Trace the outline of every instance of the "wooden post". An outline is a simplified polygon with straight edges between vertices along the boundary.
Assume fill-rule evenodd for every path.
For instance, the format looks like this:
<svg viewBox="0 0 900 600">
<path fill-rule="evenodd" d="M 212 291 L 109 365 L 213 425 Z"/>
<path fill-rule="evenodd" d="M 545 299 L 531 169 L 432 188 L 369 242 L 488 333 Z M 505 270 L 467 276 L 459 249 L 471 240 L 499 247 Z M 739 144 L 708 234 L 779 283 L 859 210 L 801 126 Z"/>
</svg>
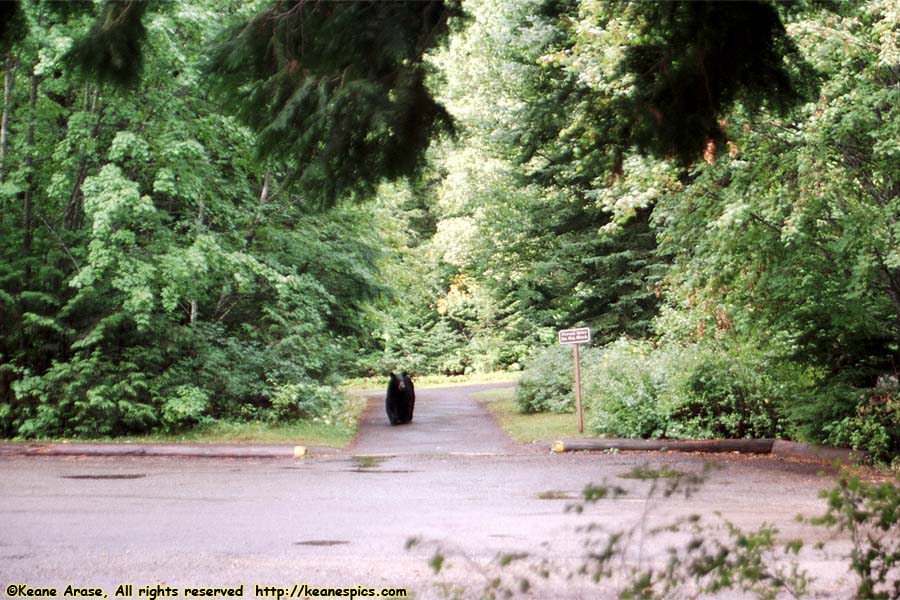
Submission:
<svg viewBox="0 0 900 600">
<path fill-rule="evenodd" d="M 579 344 L 573 344 L 574 356 L 575 391 L 576 397 L 576 408 L 578 415 L 578 429 L 579 433 L 583 433 L 583 413 L 581 393 L 580 370 L 580 363 Z"/>
<path fill-rule="evenodd" d="M 576 407 L 578 414 L 578 429 L 579 433 L 583 433 L 583 411 L 581 395 L 580 368 L 580 356 L 579 345 L 582 343 L 589 343 L 591 338 L 590 328 L 586 327 L 558 330 L 558 342 L 561 344 L 573 344 L 575 385 L 576 401 Z"/>
</svg>

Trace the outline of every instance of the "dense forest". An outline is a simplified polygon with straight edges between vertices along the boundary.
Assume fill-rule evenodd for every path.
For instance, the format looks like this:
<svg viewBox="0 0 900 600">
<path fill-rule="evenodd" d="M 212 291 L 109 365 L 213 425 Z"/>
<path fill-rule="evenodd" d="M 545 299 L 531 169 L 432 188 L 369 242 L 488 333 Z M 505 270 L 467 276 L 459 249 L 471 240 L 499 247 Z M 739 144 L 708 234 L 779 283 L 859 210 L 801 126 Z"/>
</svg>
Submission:
<svg viewBox="0 0 900 600">
<path fill-rule="evenodd" d="M 864 448 L 888 463 L 900 453 L 900 14 L 893 1 L 616 3 L 593 0 L 431 0 L 427 2 L 217 2 L 59 2 L 25 0 L 3 4 L 3 96 L 0 164 L 0 436 L 95 436 L 182 429 L 215 420 L 300 419 L 328 415 L 343 401 L 334 388 L 344 378 L 405 369 L 415 374 L 523 371 L 517 401 L 523 411 L 572 411 L 571 356 L 554 343 L 558 328 L 590 325 L 594 344 L 583 356 L 588 423 L 594 433 L 645 437 L 780 436 Z"/>
</svg>

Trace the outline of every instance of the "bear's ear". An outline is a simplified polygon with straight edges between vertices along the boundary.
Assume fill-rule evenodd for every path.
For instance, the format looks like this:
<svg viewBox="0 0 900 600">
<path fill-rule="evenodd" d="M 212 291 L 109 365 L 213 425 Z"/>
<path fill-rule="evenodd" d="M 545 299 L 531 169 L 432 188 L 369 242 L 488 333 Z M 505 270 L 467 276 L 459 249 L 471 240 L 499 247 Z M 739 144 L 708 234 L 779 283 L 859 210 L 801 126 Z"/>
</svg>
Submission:
<svg viewBox="0 0 900 600">
<path fill-rule="evenodd" d="M 402 371 L 402 377 L 408 377 L 408 375 L 407 371 Z"/>
<path fill-rule="evenodd" d="M 397 378 L 397 377 L 394 372 L 390 372 L 390 374 L 389 375 L 392 380 Z"/>
</svg>

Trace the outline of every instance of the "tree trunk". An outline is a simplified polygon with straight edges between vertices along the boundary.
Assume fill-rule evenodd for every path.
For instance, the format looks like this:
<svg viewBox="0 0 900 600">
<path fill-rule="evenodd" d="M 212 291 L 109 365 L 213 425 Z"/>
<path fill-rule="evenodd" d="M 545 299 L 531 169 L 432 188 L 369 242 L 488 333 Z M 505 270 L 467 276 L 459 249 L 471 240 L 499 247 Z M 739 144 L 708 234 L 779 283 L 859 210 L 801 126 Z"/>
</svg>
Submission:
<svg viewBox="0 0 900 600">
<path fill-rule="evenodd" d="M 247 232 L 244 237 L 242 252 L 247 253 L 251 244 L 255 237 L 257 232 L 257 228 L 262 221 L 264 208 L 270 198 L 278 193 L 280 189 L 276 189 L 275 193 L 270 195 L 269 191 L 271 180 L 271 170 L 267 168 L 264 178 L 258 202 L 257 210 Z M 226 307 L 229 297 L 229 288 L 227 283 L 223 285 L 214 313 L 217 322 L 223 320 L 237 302 L 232 300 L 231 305 Z"/>
<path fill-rule="evenodd" d="M 64 227 L 69 230 L 74 230 L 80 228 L 83 222 L 83 195 L 81 187 L 88 174 L 89 158 L 87 154 L 82 153 L 69 201 L 64 212 Z M 108 105 L 107 103 L 101 103 L 96 112 L 97 116 L 96 121 L 91 133 L 92 137 L 99 135 L 105 111 Z M 93 107 L 96 108 L 96 102 Z"/>
<path fill-rule="evenodd" d="M 894 357 L 894 363 L 893 367 L 895 374 L 900 373 L 900 288 L 897 284 L 900 280 L 900 269 L 894 268 L 892 270 L 894 277 L 889 277 L 888 286 L 888 294 L 893 302 L 895 322 L 895 338 L 897 346 Z"/>
<path fill-rule="evenodd" d="M 11 53 L 7 57 L 4 77 L 3 94 L 3 105 L 2 116 L 0 116 L 0 182 L 5 178 L 6 170 L 6 162 L 8 145 L 9 113 L 11 101 L 11 96 L 16 64 L 17 63 Z"/>
<path fill-rule="evenodd" d="M 23 210 L 24 214 L 23 221 L 23 256 L 27 259 L 31 256 L 33 233 L 33 200 L 35 181 L 33 170 L 34 156 L 35 118 L 37 94 L 39 79 L 32 69 L 29 106 L 30 110 L 29 121 L 26 137 L 26 149 L 25 166 L 27 174 L 26 187 L 24 194 Z M 31 270 L 30 262 L 26 262 L 24 277 L 25 283 L 26 290 L 30 282 Z"/>
<path fill-rule="evenodd" d="M 897 345 L 897 349 L 894 354 L 894 364 L 893 366 L 895 373 L 900 371 L 900 268 L 894 267 L 889 267 L 883 253 L 876 246 L 874 253 L 880 270 L 883 277 L 884 288 L 883 288 L 893 305 L 895 324 L 894 322 L 895 330 L 894 334 Z"/>
<path fill-rule="evenodd" d="M 201 234 L 205 218 L 205 204 L 202 198 L 199 201 L 198 216 L 197 218 L 195 235 L 197 238 Z M 194 326 L 197 321 L 198 315 L 199 314 L 198 303 L 196 299 L 192 299 L 190 303 L 190 326 Z"/>
<path fill-rule="evenodd" d="M 263 217 L 263 212 L 265 205 L 268 201 L 269 197 L 269 191 L 271 172 L 267 169 L 264 178 L 263 184 L 260 195 L 257 210 L 248 232 L 245 237 L 242 251 L 246 252 L 256 235 L 257 228 Z"/>
<path fill-rule="evenodd" d="M 895 332 L 898 348 L 895 354 L 893 367 L 894 369 L 894 374 L 897 375 L 900 371 L 900 307 L 896 307 L 896 302 L 895 304 L 895 324 L 896 328 Z"/>
</svg>

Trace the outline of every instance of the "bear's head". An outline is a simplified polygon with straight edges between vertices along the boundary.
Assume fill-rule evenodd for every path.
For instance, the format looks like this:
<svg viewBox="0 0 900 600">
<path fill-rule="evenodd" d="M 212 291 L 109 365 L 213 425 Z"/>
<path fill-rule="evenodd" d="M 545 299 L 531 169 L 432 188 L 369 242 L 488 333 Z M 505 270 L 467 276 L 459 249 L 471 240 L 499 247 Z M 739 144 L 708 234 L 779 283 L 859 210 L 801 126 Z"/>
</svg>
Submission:
<svg viewBox="0 0 900 600">
<path fill-rule="evenodd" d="M 390 373 L 390 379 L 392 384 L 396 385 L 397 389 L 402 391 L 406 389 L 405 377 L 406 373 L 405 370 L 400 378 L 393 372 Z"/>
</svg>

